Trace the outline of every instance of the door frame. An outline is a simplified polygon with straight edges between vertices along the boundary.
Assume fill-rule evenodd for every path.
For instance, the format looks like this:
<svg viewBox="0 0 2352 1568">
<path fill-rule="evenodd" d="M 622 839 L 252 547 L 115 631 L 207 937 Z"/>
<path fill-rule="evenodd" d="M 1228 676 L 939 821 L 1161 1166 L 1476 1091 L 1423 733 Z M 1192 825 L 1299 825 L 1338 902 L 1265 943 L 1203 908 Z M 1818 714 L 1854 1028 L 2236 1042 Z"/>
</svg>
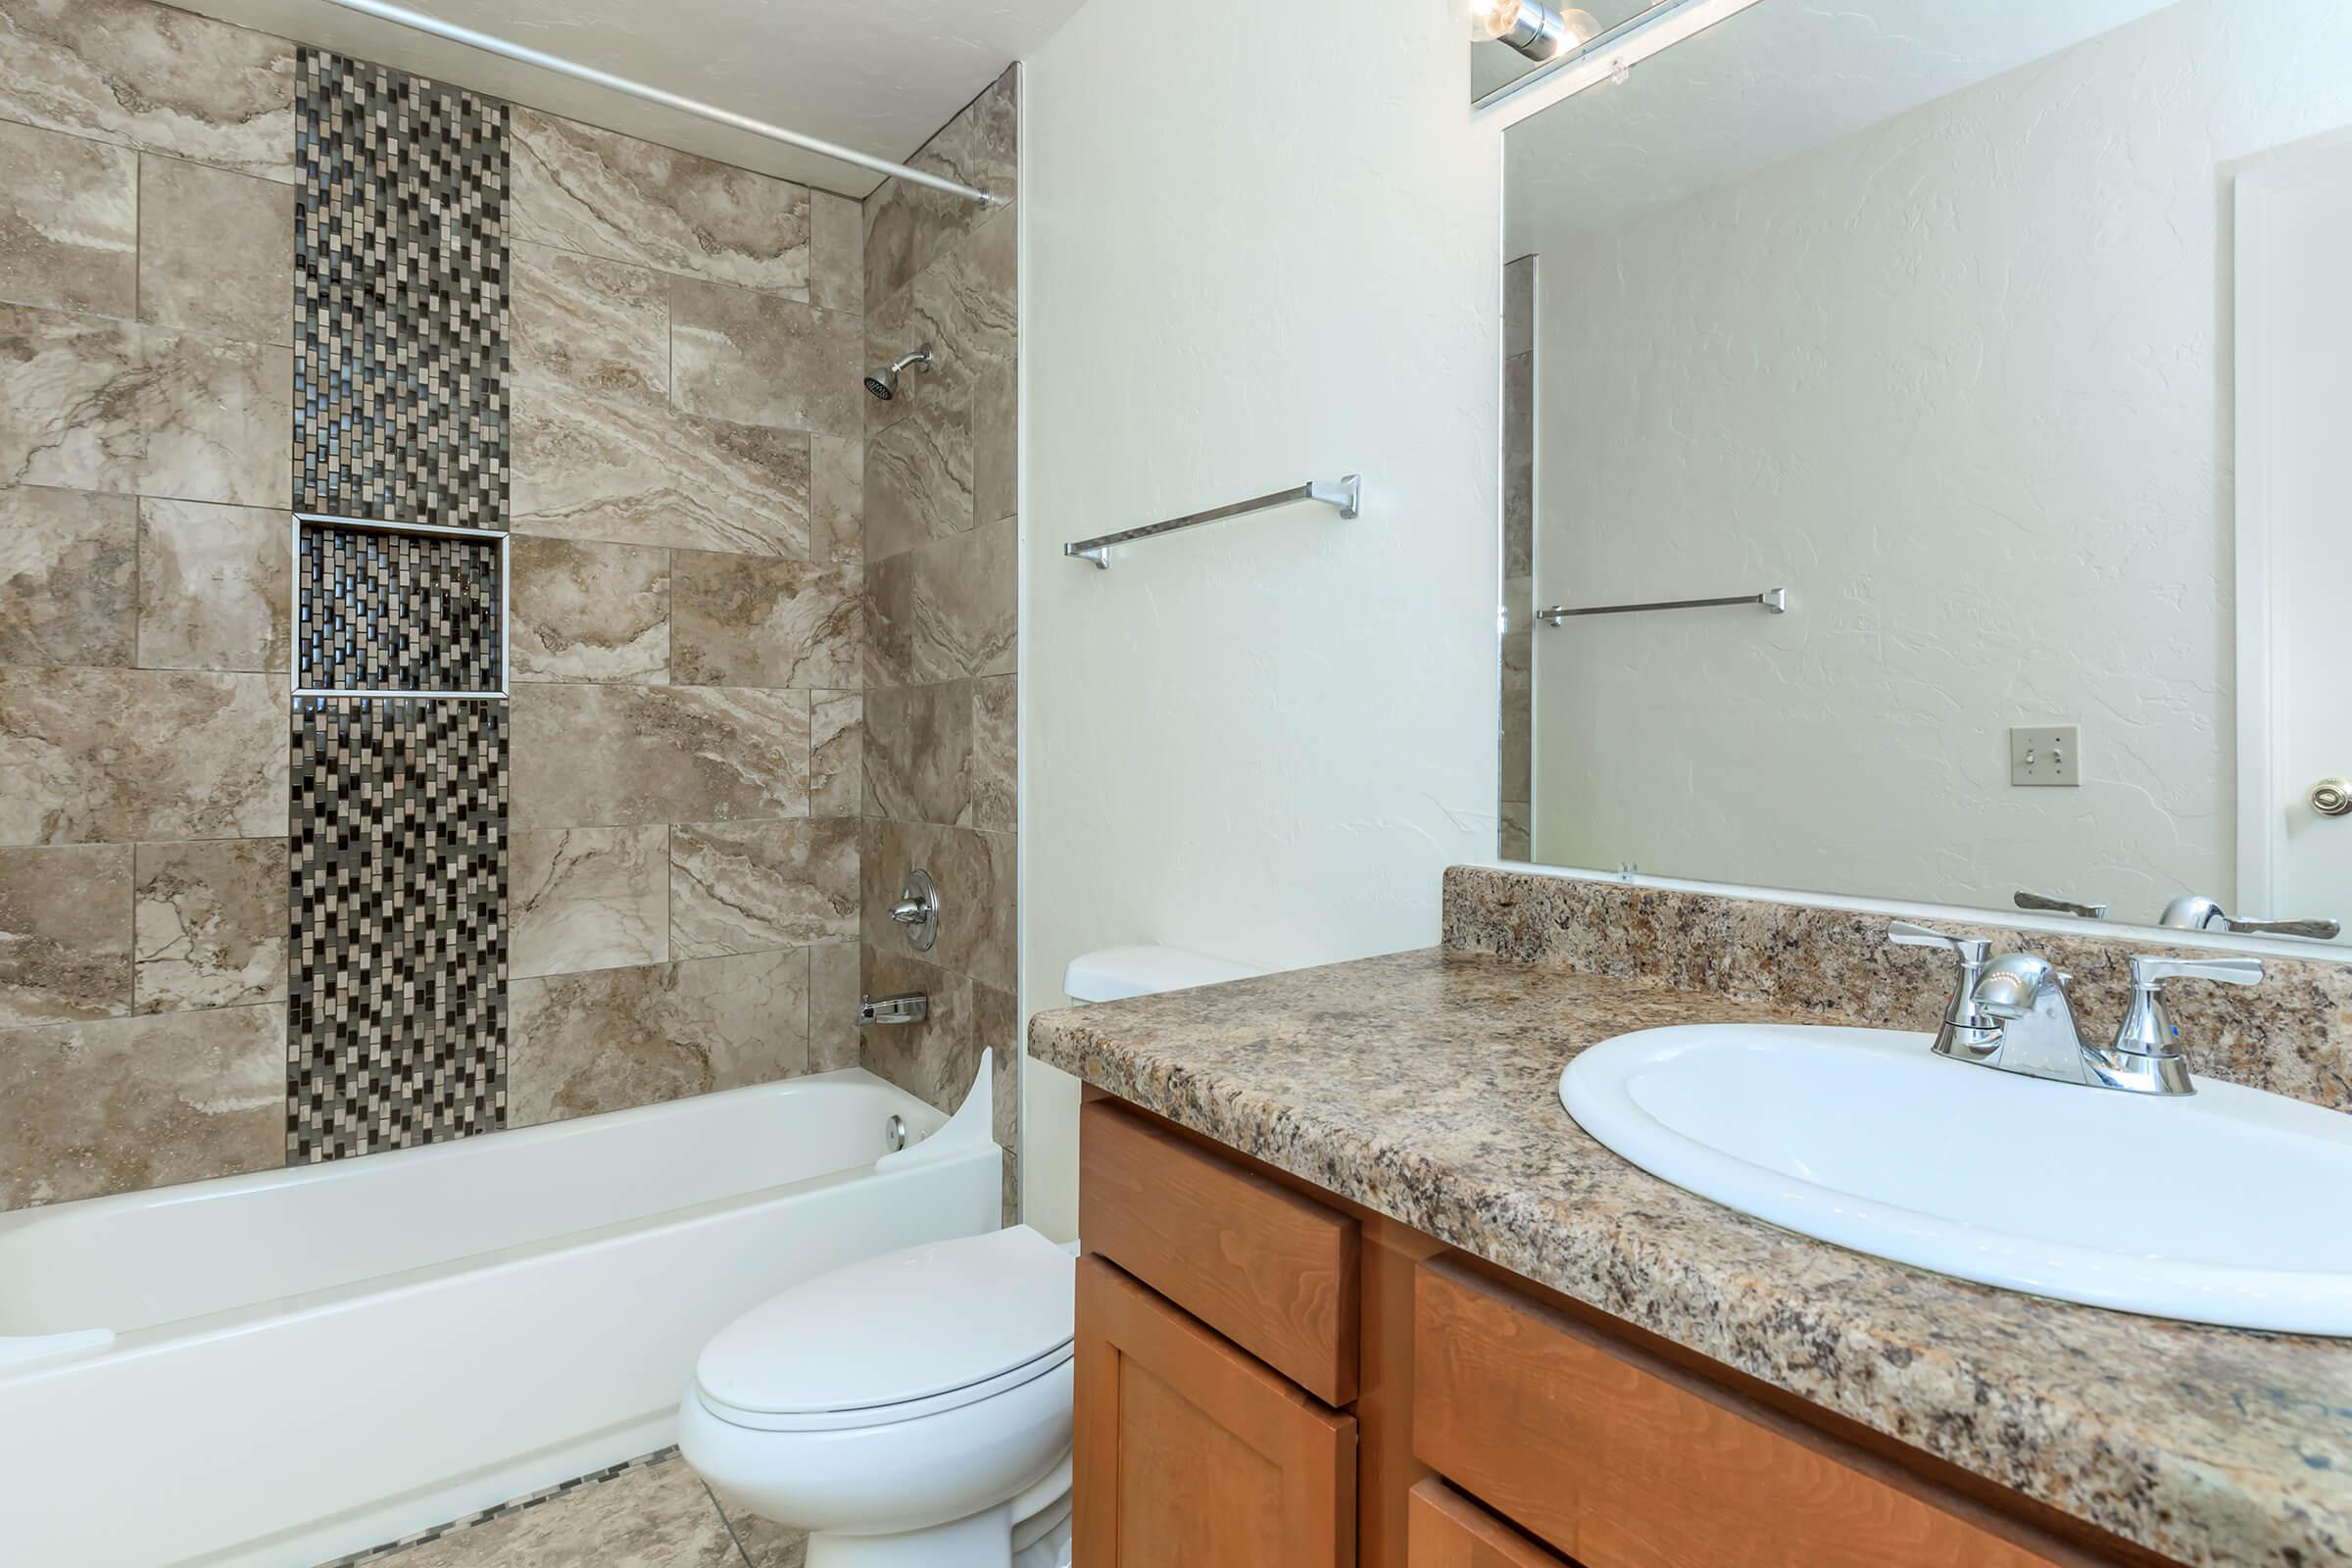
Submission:
<svg viewBox="0 0 2352 1568">
<path fill-rule="evenodd" d="M 2278 254 L 2272 220 L 2282 198 L 2322 180 L 2352 179 L 2352 135 L 2331 136 L 2260 154 L 2233 172 L 2233 354 L 2236 778 L 2236 888 L 2233 908 L 2266 912 L 2275 909 L 2287 839 L 2287 781 L 2280 752 L 2285 721 L 2277 643 L 2283 620 L 2276 560 L 2284 529 L 2277 514 L 2271 469 L 2276 454 L 2269 414 L 2281 323 L 2260 285 L 2270 278 Z"/>
</svg>

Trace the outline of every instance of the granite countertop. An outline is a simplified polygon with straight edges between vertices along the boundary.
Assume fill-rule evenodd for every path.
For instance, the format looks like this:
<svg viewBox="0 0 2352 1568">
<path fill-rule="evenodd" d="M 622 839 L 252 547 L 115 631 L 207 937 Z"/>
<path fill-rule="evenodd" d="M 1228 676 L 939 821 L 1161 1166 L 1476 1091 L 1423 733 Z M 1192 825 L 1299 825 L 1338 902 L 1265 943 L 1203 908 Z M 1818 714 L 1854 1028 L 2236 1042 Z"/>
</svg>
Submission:
<svg viewBox="0 0 2352 1568">
<path fill-rule="evenodd" d="M 1580 1050 L 1629 1030 L 1703 1021 L 1833 1021 L 1781 1006 L 1432 950 L 1039 1015 L 1031 1026 L 1031 1054 L 1109 1093 L 1458 1248 L 2186 1564 L 2352 1565 L 2352 1341 L 2266 1335 L 2180 1324 L 2033 1298 L 1894 1264 L 1783 1231 L 1688 1194 L 1635 1167 L 1585 1135 L 1556 1100 L 1558 1072 Z"/>
</svg>

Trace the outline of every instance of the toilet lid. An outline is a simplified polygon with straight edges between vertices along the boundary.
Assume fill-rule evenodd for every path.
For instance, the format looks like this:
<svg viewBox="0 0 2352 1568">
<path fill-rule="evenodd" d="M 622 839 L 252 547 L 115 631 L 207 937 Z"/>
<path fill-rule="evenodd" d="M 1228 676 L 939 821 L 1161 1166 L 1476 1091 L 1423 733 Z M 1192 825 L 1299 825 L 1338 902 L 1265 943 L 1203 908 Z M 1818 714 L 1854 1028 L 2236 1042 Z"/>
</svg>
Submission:
<svg viewBox="0 0 2352 1568">
<path fill-rule="evenodd" d="M 795 1286 L 738 1319 L 710 1342 L 697 1364 L 696 1380 L 705 1403 L 751 1415 L 789 1416 L 870 1410 L 923 1400 L 1002 1379 L 1037 1364 L 1066 1360 L 1074 1330 L 1074 1259 L 1064 1250 L 1027 1226 L 925 1245 L 861 1261 Z"/>
</svg>

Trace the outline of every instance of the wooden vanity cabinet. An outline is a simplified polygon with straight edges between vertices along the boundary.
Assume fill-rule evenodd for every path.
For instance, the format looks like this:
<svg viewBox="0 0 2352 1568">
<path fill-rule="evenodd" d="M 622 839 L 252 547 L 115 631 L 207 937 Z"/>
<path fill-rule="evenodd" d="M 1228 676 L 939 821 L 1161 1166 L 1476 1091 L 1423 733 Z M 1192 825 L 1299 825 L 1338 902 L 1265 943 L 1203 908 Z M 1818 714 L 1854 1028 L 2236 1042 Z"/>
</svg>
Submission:
<svg viewBox="0 0 2352 1568">
<path fill-rule="evenodd" d="M 1075 1561 L 1098 1568 L 2147 1568 L 2162 1560 L 2071 1521 L 1449 1250 L 1435 1241 L 1100 1096 L 1081 1109 L 1081 1236 L 1077 1324 Z"/>
<path fill-rule="evenodd" d="M 1098 1256 L 1079 1263 L 1073 1558 L 1091 1568 L 1350 1568 L 1355 1556 L 1355 1423 L 1351 1416 L 1332 1410 Z"/>
<path fill-rule="evenodd" d="M 1574 1568 L 1566 1562 L 1441 1482 L 1433 1479 L 1414 1485 L 1408 1495 L 1408 1534 L 1407 1568 Z"/>
</svg>

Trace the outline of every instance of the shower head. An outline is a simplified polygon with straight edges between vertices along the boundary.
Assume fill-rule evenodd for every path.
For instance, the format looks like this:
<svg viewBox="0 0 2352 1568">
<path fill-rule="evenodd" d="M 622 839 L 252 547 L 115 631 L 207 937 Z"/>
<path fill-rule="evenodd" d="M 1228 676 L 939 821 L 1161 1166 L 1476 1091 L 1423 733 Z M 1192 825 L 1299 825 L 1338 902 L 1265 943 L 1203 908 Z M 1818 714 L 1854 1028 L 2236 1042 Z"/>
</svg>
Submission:
<svg viewBox="0 0 2352 1568">
<path fill-rule="evenodd" d="M 866 391 L 877 400 L 889 402 L 897 395 L 902 372 L 910 368 L 927 372 L 933 368 L 933 349 L 928 342 L 913 352 L 903 357 L 886 367 L 876 367 L 865 374 L 863 383 Z"/>
</svg>

